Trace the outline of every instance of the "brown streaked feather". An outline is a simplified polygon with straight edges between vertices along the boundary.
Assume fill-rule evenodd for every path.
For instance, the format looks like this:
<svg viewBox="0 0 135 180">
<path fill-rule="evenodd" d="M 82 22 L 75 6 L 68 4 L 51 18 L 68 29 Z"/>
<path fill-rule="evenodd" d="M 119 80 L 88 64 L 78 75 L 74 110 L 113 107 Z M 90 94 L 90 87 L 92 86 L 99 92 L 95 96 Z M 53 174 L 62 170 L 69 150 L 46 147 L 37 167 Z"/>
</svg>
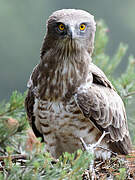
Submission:
<svg viewBox="0 0 135 180">
<path fill-rule="evenodd" d="M 112 85 L 110 81 L 108 80 L 106 76 L 101 69 L 98 68 L 95 64 L 91 63 L 90 66 L 90 70 L 93 75 L 94 79 L 93 77 L 93 83 L 102 85 L 106 87 L 110 87 L 110 88 L 115 90 L 115 89 Z"/>
<path fill-rule="evenodd" d="M 101 70 L 94 65 L 92 65 L 93 69 L 91 67 L 91 71 L 93 75 L 93 82 L 91 86 L 86 90 L 78 90 L 77 95 L 76 93 L 77 103 L 78 105 L 85 116 L 88 117 L 101 132 L 105 131 L 111 133 L 107 136 L 106 140 L 110 142 L 110 148 L 114 151 L 121 154 L 126 154 L 130 151 L 131 147 L 131 142 L 127 125 L 127 121 L 126 116 L 124 105 L 121 99 L 114 89 L 109 81 Z"/>
<path fill-rule="evenodd" d="M 37 129 L 35 125 L 35 117 L 33 113 L 33 109 L 35 101 L 34 103 L 34 101 L 35 97 L 34 99 L 34 94 L 30 88 L 28 91 L 28 93 L 25 100 L 25 107 L 27 114 L 29 122 L 34 132 L 37 137 L 41 137 L 42 139 L 41 141 L 43 142 L 43 134 L 40 133 Z"/>
</svg>

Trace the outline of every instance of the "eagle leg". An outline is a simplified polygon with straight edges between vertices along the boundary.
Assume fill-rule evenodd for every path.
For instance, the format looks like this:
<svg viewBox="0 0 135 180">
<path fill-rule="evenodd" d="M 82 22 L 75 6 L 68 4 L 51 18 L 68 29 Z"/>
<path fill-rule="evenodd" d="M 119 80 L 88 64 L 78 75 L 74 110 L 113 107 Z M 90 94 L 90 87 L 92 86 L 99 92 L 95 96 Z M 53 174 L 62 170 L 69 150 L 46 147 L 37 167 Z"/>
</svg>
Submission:
<svg viewBox="0 0 135 180">
<path fill-rule="evenodd" d="M 85 150 L 89 153 L 93 154 L 94 156 L 94 150 L 98 147 L 99 147 L 100 144 L 104 137 L 108 134 L 109 134 L 109 132 L 105 132 L 105 130 L 102 135 L 99 139 L 95 144 L 90 144 L 87 146 L 83 139 L 84 138 L 80 138 L 80 140 Z M 94 162 L 94 158 L 93 158 L 90 163 L 89 166 L 89 170 L 91 175 L 91 179 L 94 180 L 95 178 Z"/>
</svg>

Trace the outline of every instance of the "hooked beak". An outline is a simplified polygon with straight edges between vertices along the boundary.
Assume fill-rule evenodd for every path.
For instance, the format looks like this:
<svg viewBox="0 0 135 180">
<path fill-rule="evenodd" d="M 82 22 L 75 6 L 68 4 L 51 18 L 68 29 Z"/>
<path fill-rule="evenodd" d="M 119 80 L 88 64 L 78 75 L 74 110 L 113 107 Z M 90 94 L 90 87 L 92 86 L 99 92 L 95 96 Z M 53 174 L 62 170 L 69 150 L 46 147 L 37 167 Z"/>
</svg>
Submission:
<svg viewBox="0 0 135 180">
<path fill-rule="evenodd" d="M 72 26 L 70 27 L 69 27 L 67 31 L 67 36 L 68 34 L 69 38 L 73 39 L 76 38 L 75 28 Z"/>
</svg>

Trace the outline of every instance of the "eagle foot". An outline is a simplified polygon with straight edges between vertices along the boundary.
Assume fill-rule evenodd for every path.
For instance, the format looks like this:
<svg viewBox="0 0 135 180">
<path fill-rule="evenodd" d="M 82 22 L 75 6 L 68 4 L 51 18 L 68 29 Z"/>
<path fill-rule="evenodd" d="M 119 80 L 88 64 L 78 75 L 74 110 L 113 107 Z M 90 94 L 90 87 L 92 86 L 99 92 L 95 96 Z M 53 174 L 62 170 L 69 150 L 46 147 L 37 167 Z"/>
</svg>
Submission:
<svg viewBox="0 0 135 180">
<path fill-rule="evenodd" d="M 89 153 L 93 154 L 94 156 L 94 151 L 97 147 L 101 147 L 99 146 L 104 137 L 108 134 L 109 134 L 109 132 L 105 132 L 105 130 L 102 135 L 96 143 L 87 145 L 86 144 L 83 139 L 84 138 L 80 138 L 80 140 L 85 150 Z M 91 180 L 94 180 L 95 178 L 95 174 L 94 163 L 94 159 L 92 159 L 89 165 L 89 169 L 91 177 Z"/>
<path fill-rule="evenodd" d="M 104 137 L 108 134 L 109 134 L 109 132 L 105 132 L 105 130 L 102 135 L 96 143 L 87 145 L 86 144 L 83 139 L 84 138 L 80 138 L 80 140 L 85 150 L 89 152 L 94 153 L 94 151 L 97 147 L 101 147 L 99 146 Z"/>
</svg>

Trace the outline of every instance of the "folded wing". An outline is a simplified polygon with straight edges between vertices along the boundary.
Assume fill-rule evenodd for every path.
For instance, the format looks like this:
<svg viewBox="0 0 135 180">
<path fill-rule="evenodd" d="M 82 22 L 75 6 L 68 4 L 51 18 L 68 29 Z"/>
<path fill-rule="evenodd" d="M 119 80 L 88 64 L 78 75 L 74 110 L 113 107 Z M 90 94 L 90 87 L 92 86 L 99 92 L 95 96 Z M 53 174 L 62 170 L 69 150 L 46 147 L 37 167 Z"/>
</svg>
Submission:
<svg viewBox="0 0 135 180">
<path fill-rule="evenodd" d="M 126 115 L 124 105 L 122 100 L 115 90 L 112 85 L 106 77 L 104 73 L 98 68 L 93 64 L 91 64 L 91 66 L 90 70 L 93 76 L 93 82 L 87 90 L 82 90 L 78 89 L 78 91 L 76 95 L 76 101 L 82 112 L 83 112 L 84 116 L 88 117 L 98 129 L 102 132 L 104 131 L 109 132 L 109 135 L 107 136 L 107 140 L 112 150 L 120 154 L 126 154 L 130 151 L 131 147 L 131 142 L 128 129 Z"/>
</svg>

